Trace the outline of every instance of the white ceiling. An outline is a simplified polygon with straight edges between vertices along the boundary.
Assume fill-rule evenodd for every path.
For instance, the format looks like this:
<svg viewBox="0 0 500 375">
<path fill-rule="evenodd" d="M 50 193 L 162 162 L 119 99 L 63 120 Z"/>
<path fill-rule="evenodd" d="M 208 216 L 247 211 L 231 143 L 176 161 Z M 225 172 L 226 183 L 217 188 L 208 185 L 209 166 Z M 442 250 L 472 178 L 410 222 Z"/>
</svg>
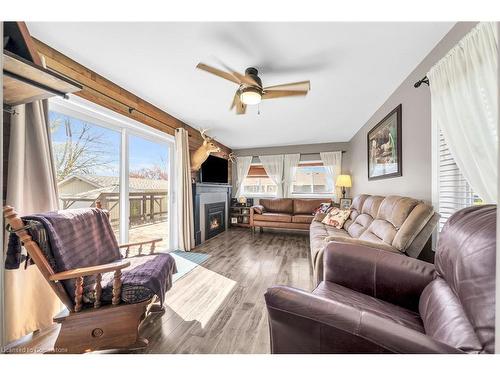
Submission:
<svg viewBox="0 0 500 375">
<path fill-rule="evenodd" d="M 213 22 L 201 23 L 49 23 L 29 22 L 28 26 L 32 35 L 84 65 L 194 127 L 210 128 L 209 134 L 216 136 L 219 141 L 235 149 L 239 148 L 348 141 L 448 31 L 454 23 L 217 23 Z M 238 116 L 228 110 L 237 85 L 194 68 L 199 61 L 219 67 L 217 58 L 242 73 L 247 66 L 256 66 L 265 86 L 304 80 L 311 80 L 311 91 L 306 98 L 287 98 L 263 101 L 260 106 L 260 116 L 255 106 L 247 109 L 247 115 Z"/>
</svg>

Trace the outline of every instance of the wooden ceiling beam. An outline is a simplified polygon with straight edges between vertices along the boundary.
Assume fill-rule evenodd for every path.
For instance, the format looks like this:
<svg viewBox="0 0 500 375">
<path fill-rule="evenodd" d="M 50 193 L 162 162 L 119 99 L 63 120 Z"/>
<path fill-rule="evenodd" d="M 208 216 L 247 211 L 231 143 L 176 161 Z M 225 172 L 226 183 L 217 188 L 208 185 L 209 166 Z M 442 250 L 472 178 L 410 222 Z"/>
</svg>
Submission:
<svg viewBox="0 0 500 375">
<path fill-rule="evenodd" d="M 47 68 L 71 79 L 82 85 L 83 89 L 75 94 L 85 99 L 159 130 L 171 135 L 175 134 L 175 129 L 182 127 L 188 132 L 190 149 L 196 149 L 202 144 L 203 140 L 198 130 L 190 126 L 159 108 L 144 100 L 95 72 L 89 69 L 35 38 L 33 38 L 38 53 L 44 57 Z M 217 156 L 226 157 L 232 150 L 219 142 L 215 142 L 223 150 Z"/>
</svg>

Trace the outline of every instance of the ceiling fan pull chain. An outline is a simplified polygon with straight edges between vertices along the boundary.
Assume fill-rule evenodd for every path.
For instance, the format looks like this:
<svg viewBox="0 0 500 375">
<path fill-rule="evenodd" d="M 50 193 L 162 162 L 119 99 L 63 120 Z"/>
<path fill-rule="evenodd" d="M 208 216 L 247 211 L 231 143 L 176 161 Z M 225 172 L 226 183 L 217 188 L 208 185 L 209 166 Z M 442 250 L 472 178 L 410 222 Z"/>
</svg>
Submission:
<svg viewBox="0 0 500 375">
<path fill-rule="evenodd" d="M 260 102 L 258 105 L 258 115 L 260 115 Z"/>
</svg>

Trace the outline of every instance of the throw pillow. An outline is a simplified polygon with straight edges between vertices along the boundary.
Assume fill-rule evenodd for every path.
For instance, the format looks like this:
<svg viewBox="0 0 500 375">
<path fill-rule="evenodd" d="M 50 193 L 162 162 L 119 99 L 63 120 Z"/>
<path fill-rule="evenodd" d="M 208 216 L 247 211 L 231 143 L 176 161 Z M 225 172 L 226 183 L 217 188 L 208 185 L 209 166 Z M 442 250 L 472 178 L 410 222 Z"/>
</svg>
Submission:
<svg viewBox="0 0 500 375">
<path fill-rule="evenodd" d="M 322 222 L 325 217 L 326 217 L 327 213 L 323 213 L 319 212 L 314 215 L 313 221 L 320 222 Z"/>
<path fill-rule="evenodd" d="M 342 210 L 338 208 L 333 208 L 326 216 L 322 221 L 323 224 L 329 225 L 334 227 L 341 230 L 346 220 L 349 218 L 351 210 L 349 209 Z"/>
<path fill-rule="evenodd" d="M 266 211 L 265 210 L 263 206 L 261 205 L 256 205 L 252 207 L 255 213 L 260 214 L 261 214 Z"/>
<path fill-rule="evenodd" d="M 331 203 L 320 203 L 322 204 L 311 213 L 314 215 L 315 215 L 318 213 L 327 213 L 328 211 L 331 207 Z"/>
</svg>

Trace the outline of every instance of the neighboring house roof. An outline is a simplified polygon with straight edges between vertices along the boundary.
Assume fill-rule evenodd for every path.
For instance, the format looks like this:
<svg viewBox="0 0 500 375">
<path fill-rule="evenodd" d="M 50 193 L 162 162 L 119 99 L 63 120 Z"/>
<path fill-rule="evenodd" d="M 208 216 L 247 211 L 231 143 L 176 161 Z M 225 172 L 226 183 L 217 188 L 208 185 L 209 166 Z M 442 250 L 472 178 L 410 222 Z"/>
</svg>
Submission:
<svg viewBox="0 0 500 375">
<path fill-rule="evenodd" d="M 83 181 L 96 188 L 77 194 L 72 194 L 73 197 L 90 198 L 97 198 L 102 193 L 119 193 L 119 176 L 77 175 L 72 175 L 58 183 L 59 189 L 60 189 L 65 185 L 76 179 Z M 145 192 L 166 191 L 168 188 L 168 180 L 157 180 L 141 178 L 129 178 L 129 192 Z M 61 192 L 61 196 L 68 195 Z"/>
</svg>

